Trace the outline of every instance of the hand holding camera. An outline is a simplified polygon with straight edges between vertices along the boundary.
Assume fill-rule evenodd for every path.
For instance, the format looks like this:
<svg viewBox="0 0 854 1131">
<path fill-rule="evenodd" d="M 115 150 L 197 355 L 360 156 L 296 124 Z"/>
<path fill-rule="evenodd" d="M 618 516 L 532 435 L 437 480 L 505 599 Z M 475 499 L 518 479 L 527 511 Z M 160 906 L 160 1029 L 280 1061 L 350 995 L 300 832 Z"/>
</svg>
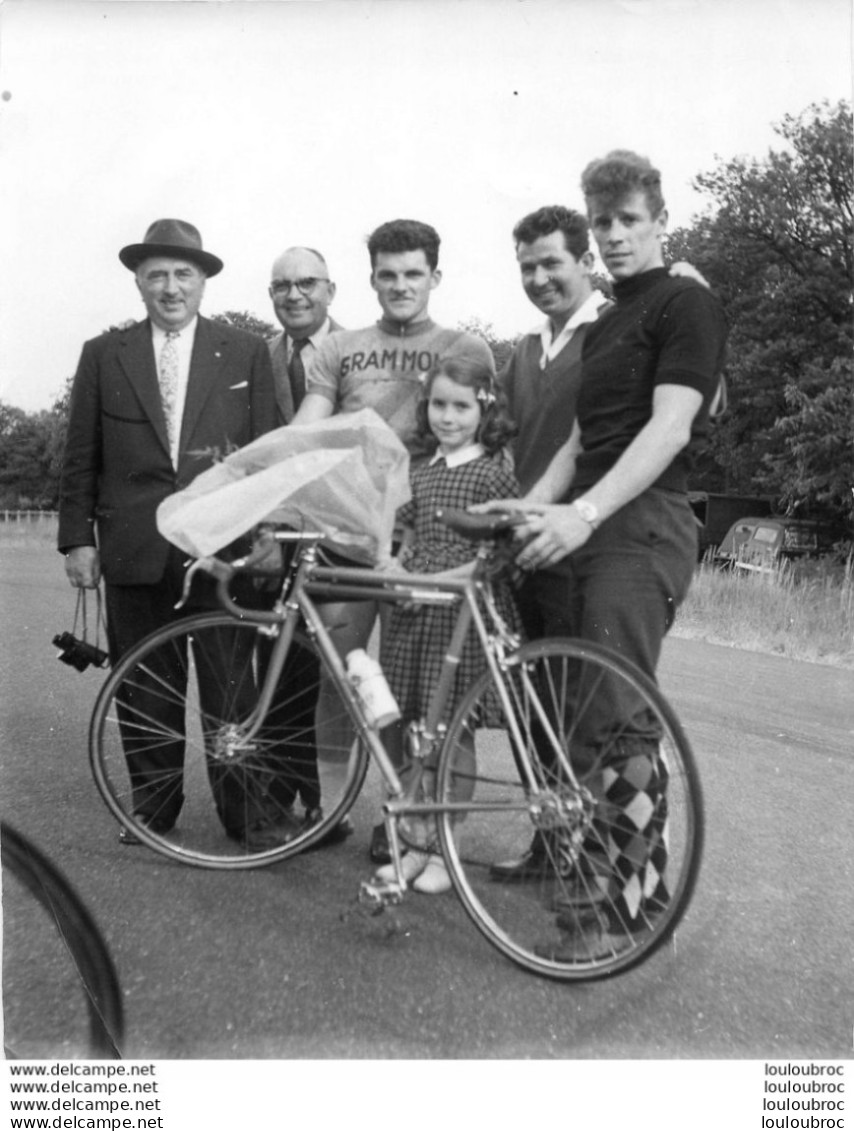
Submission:
<svg viewBox="0 0 854 1131">
<path fill-rule="evenodd" d="M 99 647 L 99 629 L 104 620 L 101 604 L 100 590 L 96 590 L 96 618 L 95 643 L 87 641 L 86 593 L 85 589 L 78 589 L 75 616 L 72 631 L 62 632 L 54 636 L 52 643 L 59 649 L 57 659 L 83 673 L 91 665 L 100 668 L 106 667 L 109 659 L 108 653 Z M 82 639 L 76 636 L 78 620 L 82 620 Z"/>
</svg>

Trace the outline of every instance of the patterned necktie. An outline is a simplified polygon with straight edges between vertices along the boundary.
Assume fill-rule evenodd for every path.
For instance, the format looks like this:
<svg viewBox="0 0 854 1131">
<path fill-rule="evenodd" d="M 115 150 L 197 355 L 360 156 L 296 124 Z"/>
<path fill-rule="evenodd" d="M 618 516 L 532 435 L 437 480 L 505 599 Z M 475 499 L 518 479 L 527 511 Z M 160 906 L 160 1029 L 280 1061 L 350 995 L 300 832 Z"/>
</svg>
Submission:
<svg viewBox="0 0 854 1131">
<path fill-rule="evenodd" d="M 306 393 L 305 367 L 301 356 L 301 352 L 309 342 L 308 338 L 293 340 L 292 345 L 291 355 L 287 368 L 288 375 L 291 387 L 295 411 L 298 409 Z"/>
<path fill-rule="evenodd" d="M 163 409 L 166 422 L 170 448 L 174 446 L 176 422 L 176 402 L 179 378 L 179 361 L 176 340 L 179 336 L 179 331 L 167 331 L 164 343 L 159 356 L 159 384 Z"/>
</svg>

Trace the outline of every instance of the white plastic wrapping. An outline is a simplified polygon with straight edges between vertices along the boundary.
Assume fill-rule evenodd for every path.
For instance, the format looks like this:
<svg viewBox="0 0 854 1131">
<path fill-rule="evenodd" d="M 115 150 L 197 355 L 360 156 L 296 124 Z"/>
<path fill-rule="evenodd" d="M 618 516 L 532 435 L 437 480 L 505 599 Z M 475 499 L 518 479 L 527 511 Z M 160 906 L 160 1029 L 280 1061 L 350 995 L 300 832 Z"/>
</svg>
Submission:
<svg viewBox="0 0 854 1131">
<path fill-rule="evenodd" d="M 157 509 L 157 525 L 164 537 L 195 558 L 212 555 L 262 522 L 281 523 L 300 529 L 321 530 L 326 542 L 348 555 L 373 564 L 389 558 L 396 510 L 410 499 L 408 452 L 396 435 L 372 408 L 354 413 L 334 416 L 314 424 L 285 426 L 267 434 L 229 456 L 197 477 L 187 488 L 167 498 Z"/>
</svg>

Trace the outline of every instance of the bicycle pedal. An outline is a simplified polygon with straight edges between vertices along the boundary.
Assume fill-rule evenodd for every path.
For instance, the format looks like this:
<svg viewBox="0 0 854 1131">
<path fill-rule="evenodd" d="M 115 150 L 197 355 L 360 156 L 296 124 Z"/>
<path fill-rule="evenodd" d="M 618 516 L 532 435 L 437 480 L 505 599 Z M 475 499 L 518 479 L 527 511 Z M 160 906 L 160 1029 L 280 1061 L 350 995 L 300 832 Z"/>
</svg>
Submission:
<svg viewBox="0 0 854 1131">
<path fill-rule="evenodd" d="M 398 913 L 396 904 L 372 900 L 368 903 L 358 895 L 351 907 L 340 913 L 340 920 L 345 923 L 351 923 L 362 929 L 371 937 L 378 938 L 382 941 L 409 937 L 411 930 L 402 920 Z"/>
<path fill-rule="evenodd" d="M 361 882 L 357 898 L 357 902 L 371 910 L 375 914 L 381 913 L 387 906 L 399 904 L 403 900 L 404 890 L 400 884 L 393 880 L 387 882 L 371 880 Z"/>
</svg>

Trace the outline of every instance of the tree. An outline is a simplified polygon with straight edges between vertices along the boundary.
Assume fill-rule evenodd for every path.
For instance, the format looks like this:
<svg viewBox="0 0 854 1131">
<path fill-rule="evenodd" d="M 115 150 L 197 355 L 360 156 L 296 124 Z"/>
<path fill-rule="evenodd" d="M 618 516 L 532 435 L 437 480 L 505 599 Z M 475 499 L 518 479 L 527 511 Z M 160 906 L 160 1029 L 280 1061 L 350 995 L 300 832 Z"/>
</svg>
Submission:
<svg viewBox="0 0 854 1131">
<path fill-rule="evenodd" d="M 58 504 L 59 470 L 58 461 L 54 461 L 55 438 L 58 420 L 53 410 L 44 410 L 34 413 L 27 413 L 17 408 L 0 403 L 0 497 L 6 506 L 18 508 L 54 508 Z"/>
<path fill-rule="evenodd" d="M 278 332 L 278 328 L 248 311 L 240 312 L 228 311 L 223 313 L 213 315 L 211 320 L 230 325 L 247 331 L 266 340 L 270 339 Z"/>
<path fill-rule="evenodd" d="M 689 228 L 676 231 L 667 244 L 670 258 L 686 258 L 701 270 L 722 299 L 730 326 L 727 373 L 732 408 L 712 438 L 711 450 L 726 490 L 773 493 L 793 512 L 827 511 L 854 519 L 854 449 L 854 375 L 852 319 L 854 308 L 854 151 L 850 105 L 814 104 L 798 116 L 787 115 L 774 129 L 787 146 L 761 160 L 735 158 L 696 178 L 695 186 L 712 200 L 708 211 Z"/>
<path fill-rule="evenodd" d="M 492 323 L 484 321 L 477 317 L 471 317 L 464 321 L 457 324 L 457 328 L 461 330 L 477 336 L 484 340 L 492 352 L 497 372 L 500 373 L 510 356 L 518 340 L 518 335 L 512 339 L 500 337 L 496 332 Z"/>
</svg>

